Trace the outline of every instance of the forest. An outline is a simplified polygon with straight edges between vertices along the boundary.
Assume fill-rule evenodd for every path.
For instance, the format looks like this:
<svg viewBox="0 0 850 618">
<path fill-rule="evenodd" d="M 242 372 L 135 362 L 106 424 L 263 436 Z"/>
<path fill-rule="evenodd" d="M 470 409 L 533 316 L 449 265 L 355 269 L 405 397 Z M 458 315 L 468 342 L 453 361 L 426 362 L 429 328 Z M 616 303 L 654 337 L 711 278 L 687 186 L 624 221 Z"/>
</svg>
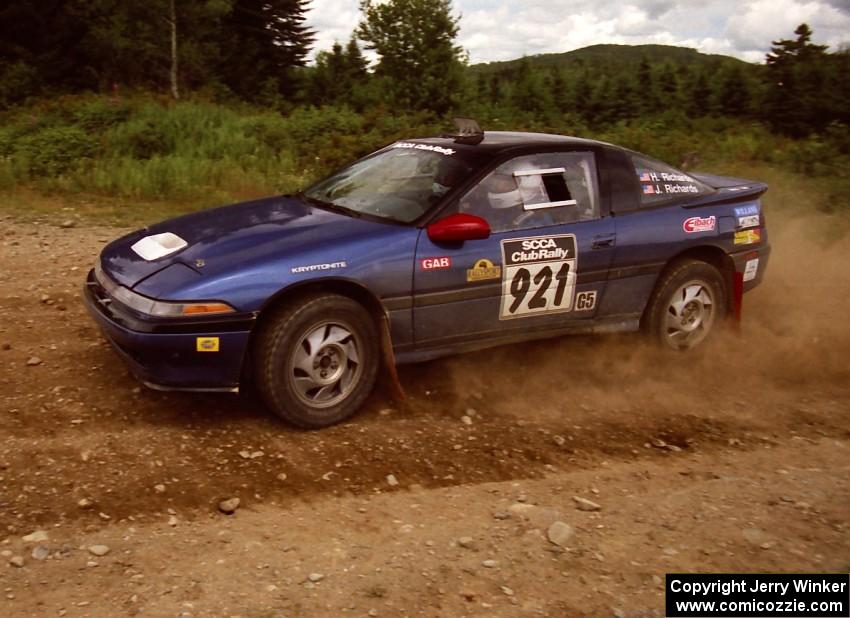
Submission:
<svg viewBox="0 0 850 618">
<path fill-rule="evenodd" d="M 458 40 L 460 18 L 450 0 L 361 0 L 361 20 L 349 38 L 310 58 L 316 35 L 304 23 L 310 3 L 304 0 L 23 0 L 0 7 L 0 192 L 133 198 L 142 201 L 181 203 L 181 208 L 301 188 L 329 171 L 398 138 L 439 133 L 450 128 L 452 115 L 475 116 L 485 129 L 548 131 L 612 141 L 686 167 L 764 164 L 817 181 L 828 197 L 822 209 L 845 210 L 850 200 L 850 104 L 850 49 L 828 49 L 805 23 L 771 45 L 763 63 L 756 64 L 679 47 L 599 45 L 564 53 L 525 57 L 508 62 L 471 65 Z"/>
</svg>

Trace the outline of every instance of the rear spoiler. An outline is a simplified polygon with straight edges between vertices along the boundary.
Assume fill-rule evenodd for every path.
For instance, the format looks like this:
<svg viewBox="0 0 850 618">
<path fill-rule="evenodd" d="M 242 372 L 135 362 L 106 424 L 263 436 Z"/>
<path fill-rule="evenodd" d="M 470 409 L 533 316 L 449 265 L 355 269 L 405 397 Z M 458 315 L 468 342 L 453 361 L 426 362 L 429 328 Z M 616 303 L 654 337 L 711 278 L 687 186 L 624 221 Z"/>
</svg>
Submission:
<svg viewBox="0 0 850 618">
<path fill-rule="evenodd" d="M 717 205 L 756 200 L 768 190 L 768 185 L 757 181 L 700 173 L 690 173 L 691 176 L 716 189 L 715 193 L 699 197 L 683 205 L 685 208 L 709 205 Z"/>
</svg>

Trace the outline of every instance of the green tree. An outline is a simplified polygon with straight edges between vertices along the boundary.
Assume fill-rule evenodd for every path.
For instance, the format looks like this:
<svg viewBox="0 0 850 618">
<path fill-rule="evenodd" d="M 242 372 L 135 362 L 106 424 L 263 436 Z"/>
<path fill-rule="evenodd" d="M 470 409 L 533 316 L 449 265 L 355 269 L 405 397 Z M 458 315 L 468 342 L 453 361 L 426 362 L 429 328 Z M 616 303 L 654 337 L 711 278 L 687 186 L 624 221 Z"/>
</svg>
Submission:
<svg viewBox="0 0 850 618">
<path fill-rule="evenodd" d="M 425 110 L 441 114 L 448 112 L 456 103 L 463 77 L 464 56 L 461 48 L 454 43 L 458 33 L 458 18 L 452 15 L 451 0 L 362 0 L 361 9 L 364 15 L 357 32 L 359 38 L 367 44 L 367 48 L 375 51 L 380 58 L 374 71 L 395 104 L 402 107 Z"/>
<path fill-rule="evenodd" d="M 727 69 L 722 76 L 717 94 L 717 103 L 720 113 L 726 116 L 744 117 L 749 115 L 751 110 L 751 100 L 752 96 L 749 84 L 740 67 L 736 65 Z"/>
<path fill-rule="evenodd" d="M 310 81 L 309 103 L 318 105 L 332 103 L 349 104 L 360 108 L 357 92 L 362 90 L 369 77 L 367 69 L 367 62 L 353 37 L 344 49 L 340 43 L 335 43 L 330 52 L 323 51 L 317 54 L 316 62 Z"/>
<path fill-rule="evenodd" d="M 766 96 L 763 107 L 766 120 L 777 129 L 795 136 L 804 136 L 826 125 L 830 119 L 823 112 L 826 98 L 822 95 L 826 81 L 828 60 L 825 46 L 811 43 L 812 31 L 804 22 L 795 31 L 797 39 L 783 39 L 773 42 L 770 53 L 766 55 L 767 72 Z"/>
<path fill-rule="evenodd" d="M 636 91 L 640 94 L 639 109 L 642 113 L 654 114 L 658 112 L 659 104 L 659 100 L 652 68 L 646 56 L 644 54 L 638 67 L 637 78 L 637 86 Z"/>
<path fill-rule="evenodd" d="M 314 33 L 304 25 L 307 0 L 231 0 L 234 6 L 222 23 L 222 39 L 218 67 L 220 79 L 236 94 L 248 100 L 258 100 L 279 95 L 291 98 L 298 86 L 297 74 L 294 69 L 303 65 L 314 39 Z"/>
</svg>

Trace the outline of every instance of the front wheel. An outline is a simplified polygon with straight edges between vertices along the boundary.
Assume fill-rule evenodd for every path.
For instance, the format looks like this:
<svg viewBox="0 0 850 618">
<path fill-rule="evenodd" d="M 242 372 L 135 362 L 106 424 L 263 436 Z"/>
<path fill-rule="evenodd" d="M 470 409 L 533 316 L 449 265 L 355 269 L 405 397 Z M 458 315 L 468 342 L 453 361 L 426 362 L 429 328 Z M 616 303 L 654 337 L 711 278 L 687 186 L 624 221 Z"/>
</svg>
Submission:
<svg viewBox="0 0 850 618">
<path fill-rule="evenodd" d="M 323 294 L 305 298 L 279 310 L 267 320 L 259 334 L 255 348 L 255 372 L 258 389 L 269 408 L 283 419 L 302 428 L 315 429 L 326 427 L 341 421 L 350 416 L 360 407 L 374 386 L 379 362 L 378 334 L 373 319 L 365 308 L 350 298 L 334 294 Z"/>
<path fill-rule="evenodd" d="M 726 288 L 721 274 L 715 267 L 705 262 L 688 259 L 676 263 L 663 274 L 647 308 L 644 326 L 654 338 L 667 348 L 679 351 L 690 350 L 703 343 L 722 321 L 726 314 Z"/>
</svg>

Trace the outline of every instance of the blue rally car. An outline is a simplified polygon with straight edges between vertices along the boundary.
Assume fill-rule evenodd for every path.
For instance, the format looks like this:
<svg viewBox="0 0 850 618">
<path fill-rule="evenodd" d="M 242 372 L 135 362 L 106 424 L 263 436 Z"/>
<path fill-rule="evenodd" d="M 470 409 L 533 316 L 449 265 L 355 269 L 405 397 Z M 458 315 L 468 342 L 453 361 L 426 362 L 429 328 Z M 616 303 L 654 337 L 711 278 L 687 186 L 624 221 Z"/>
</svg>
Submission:
<svg viewBox="0 0 850 618">
<path fill-rule="evenodd" d="M 291 423 L 308 428 L 326 427 L 353 414 L 372 390 L 382 361 L 393 377 L 395 364 L 417 362 L 472 349 L 569 333 L 644 330 L 666 347 L 682 351 L 701 344 L 727 315 L 739 312 L 742 293 L 761 283 L 770 252 L 760 198 L 768 187 L 760 182 L 684 172 L 642 154 L 605 143 L 555 135 L 481 131 L 469 120 L 456 135 L 395 142 L 300 193 L 227 206 L 176 218 L 131 234 L 108 244 L 88 278 L 84 296 L 91 315 L 130 367 L 150 387 L 170 390 L 235 391 L 252 379 L 270 409 Z"/>
</svg>

